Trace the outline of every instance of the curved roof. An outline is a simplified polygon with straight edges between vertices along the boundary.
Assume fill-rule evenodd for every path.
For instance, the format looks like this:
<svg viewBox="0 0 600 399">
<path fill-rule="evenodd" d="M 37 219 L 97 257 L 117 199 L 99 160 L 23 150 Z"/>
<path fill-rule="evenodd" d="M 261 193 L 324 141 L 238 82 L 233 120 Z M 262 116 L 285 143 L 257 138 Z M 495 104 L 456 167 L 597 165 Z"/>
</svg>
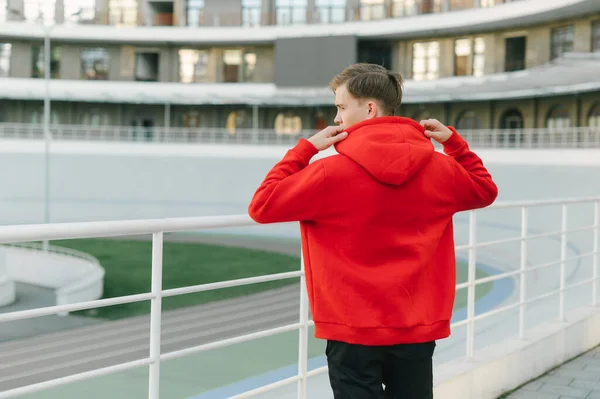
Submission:
<svg viewBox="0 0 600 399">
<path fill-rule="evenodd" d="M 102 25 L 78 25 L 68 24 L 55 26 L 51 31 L 51 38 L 71 42 L 140 43 L 217 44 L 250 44 L 271 43 L 280 38 L 299 37 L 340 36 L 355 35 L 361 38 L 412 38 L 473 33 L 515 28 L 600 12 L 600 0 L 519 0 L 487 8 L 471 9 L 446 13 L 436 13 L 410 17 L 369 21 L 348 22 L 341 24 L 322 24 L 279 26 L 239 27 L 137 27 L 133 28 Z M 43 29 L 35 24 L 18 22 L 7 22 L 0 25 L 0 37 L 15 38 L 42 38 L 44 34 Z"/>
<path fill-rule="evenodd" d="M 49 85 L 50 99 L 57 101 L 157 104 L 226 104 L 291 105 L 332 105 L 333 93 L 327 87 L 309 88 L 280 88 L 271 83 L 235 83 L 197 84 L 68 80 L 52 80 Z M 452 77 L 429 81 L 406 80 L 403 103 L 429 103 L 455 101 L 470 101 L 512 99 L 577 93 L 600 90 L 599 74 L 600 68 L 600 53 L 570 53 L 541 66 L 522 71 L 487 75 L 480 77 Z M 43 100 L 45 92 L 44 79 L 0 78 L 0 99 Z"/>
</svg>

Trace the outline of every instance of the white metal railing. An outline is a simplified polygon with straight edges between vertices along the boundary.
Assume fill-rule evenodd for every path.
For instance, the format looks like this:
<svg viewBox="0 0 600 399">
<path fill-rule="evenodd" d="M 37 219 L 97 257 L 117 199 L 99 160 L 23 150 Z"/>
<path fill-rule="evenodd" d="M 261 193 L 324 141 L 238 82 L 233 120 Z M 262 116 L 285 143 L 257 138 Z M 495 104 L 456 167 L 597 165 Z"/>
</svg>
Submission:
<svg viewBox="0 0 600 399">
<path fill-rule="evenodd" d="M 105 125 L 96 127 L 91 126 L 62 124 L 51 126 L 52 139 L 58 141 L 67 140 L 113 142 L 141 142 L 231 144 L 264 145 L 293 145 L 301 137 L 307 138 L 314 134 L 315 130 L 304 130 L 296 134 L 277 134 L 274 129 L 237 129 L 233 132 L 225 128 L 138 127 Z M 574 128 L 538 129 L 494 129 L 460 130 L 461 134 L 473 148 L 600 148 L 600 127 L 572 127 Z M 0 123 L 0 139 L 31 140 L 44 140 L 43 125 L 28 124 Z"/>
<path fill-rule="evenodd" d="M 12 243 L 16 242 L 152 234 L 152 277 L 151 292 L 106 299 L 0 314 L 0 322 L 26 319 L 59 313 L 151 300 L 150 345 L 149 357 L 140 360 L 132 361 L 0 392 L 0 398 L 9 398 L 73 382 L 147 365 L 150 369 L 149 380 L 149 399 L 159 399 L 160 365 L 163 361 L 291 331 L 299 331 L 298 375 L 234 396 L 238 399 L 244 398 L 297 382 L 298 398 L 306 399 L 307 378 L 326 372 L 327 367 L 307 371 L 307 348 L 309 327 L 315 324 L 309 318 L 308 300 L 305 287 L 303 261 L 298 271 L 163 290 L 162 286 L 163 234 L 169 232 L 247 226 L 255 224 L 247 215 L 125 221 L 8 226 L 0 228 L 0 243 Z M 452 324 L 453 329 L 462 326 L 467 326 L 466 347 L 466 358 L 472 359 L 475 352 L 475 325 L 478 321 L 512 309 L 519 309 L 519 338 L 525 338 L 525 313 L 527 305 L 558 294 L 559 300 L 558 314 L 560 321 L 565 319 L 565 291 L 588 284 L 592 284 L 591 302 L 594 306 L 598 304 L 598 266 L 600 222 L 600 196 L 565 200 L 500 203 L 487 208 L 499 210 L 512 209 L 520 210 L 520 235 L 506 239 L 477 242 L 477 216 L 481 211 L 469 211 L 468 244 L 455 246 L 457 251 L 468 251 L 468 280 L 456 286 L 457 290 L 464 288 L 468 289 L 467 315 L 465 319 Z M 166 353 L 161 353 L 161 298 L 290 278 L 301 278 L 300 320 L 296 323 Z M 479 250 L 485 247 L 509 242 L 520 243 L 520 268 L 480 279 L 475 274 Z M 521 282 L 518 302 L 500 307 L 475 315 L 475 286 L 506 278 L 519 278 Z M 528 242 L 534 239 L 559 235 L 561 244 L 560 259 L 542 264 L 528 265 Z M 561 206 L 561 230 L 528 234 L 529 208 Z M 526 281 L 529 273 L 547 268 L 554 265 L 560 265 L 559 289 L 528 297 Z M 569 285 L 566 279 L 566 265 L 569 261 L 591 257 L 592 263 L 592 277 Z M 592 251 L 569 258 L 567 252 L 568 234 L 591 232 L 593 237 Z M 580 204 L 593 205 L 593 213 L 586 213 L 584 218 L 590 222 L 582 227 L 568 229 L 569 207 Z"/>
</svg>

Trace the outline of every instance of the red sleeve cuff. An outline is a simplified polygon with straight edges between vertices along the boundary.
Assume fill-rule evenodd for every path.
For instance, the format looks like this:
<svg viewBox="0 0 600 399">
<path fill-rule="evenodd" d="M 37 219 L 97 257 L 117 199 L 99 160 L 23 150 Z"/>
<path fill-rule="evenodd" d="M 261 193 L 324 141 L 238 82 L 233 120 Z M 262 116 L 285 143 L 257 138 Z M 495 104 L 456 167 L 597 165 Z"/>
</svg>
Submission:
<svg viewBox="0 0 600 399">
<path fill-rule="evenodd" d="M 319 152 L 315 146 L 310 142 L 307 139 L 301 138 L 296 145 L 292 150 L 308 163 L 312 158 L 315 155 Z"/>
<path fill-rule="evenodd" d="M 444 152 L 448 154 L 454 152 L 461 149 L 465 144 L 466 146 L 466 141 L 461 137 L 454 127 L 448 125 L 448 128 L 452 131 L 452 135 L 448 139 L 447 141 L 443 143 Z"/>
</svg>

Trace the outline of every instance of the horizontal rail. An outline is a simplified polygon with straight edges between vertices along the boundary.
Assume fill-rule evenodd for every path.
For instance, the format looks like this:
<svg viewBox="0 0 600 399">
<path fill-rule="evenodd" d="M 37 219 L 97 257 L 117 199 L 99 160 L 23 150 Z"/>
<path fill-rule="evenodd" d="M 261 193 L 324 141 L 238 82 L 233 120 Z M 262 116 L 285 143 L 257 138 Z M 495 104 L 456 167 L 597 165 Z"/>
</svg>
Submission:
<svg viewBox="0 0 600 399">
<path fill-rule="evenodd" d="M 124 371 L 143 366 L 151 365 L 152 361 L 148 358 L 146 358 L 103 368 L 72 375 L 22 387 L 0 392 L 0 399 L 10 398 L 36 392 L 42 389 L 47 389 L 58 386 L 85 380 L 92 378 L 113 374 L 119 372 Z"/>
<path fill-rule="evenodd" d="M 295 376 L 291 377 L 254 389 L 228 398 L 229 399 L 243 399 L 251 397 L 274 390 L 275 389 L 289 385 L 300 380 L 300 375 Z"/>
<path fill-rule="evenodd" d="M 564 261 L 560 260 L 550 262 L 530 267 L 522 271 L 520 269 L 508 272 L 498 274 L 487 277 L 481 278 L 475 280 L 474 285 L 477 285 L 487 283 L 506 278 L 521 274 L 522 272 L 527 273 L 538 270 L 553 266 L 558 265 L 564 262 L 569 262 L 581 259 L 592 256 L 596 254 L 600 254 L 600 251 L 596 252 L 589 252 L 565 259 Z M 467 282 L 456 285 L 456 290 L 460 289 L 467 288 L 470 284 Z"/>
<path fill-rule="evenodd" d="M 196 293 L 220 289 L 266 282 L 282 280 L 301 277 L 304 274 L 300 271 L 295 271 L 254 277 L 232 280 L 221 282 L 211 283 L 192 286 L 172 289 L 162 291 L 161 297 L 168 297 L 180 295 Z"/>
<path fill-rule="evenodd" d="M 542 238 L 559 235 L 565 233 L 569 234 L 572 233 L 592 230 L 598 227 L 596 226 L 586 226 L 567 230 L 563 232 L 562 230 L 557 230 L 545 233 L 542 233 L 524 236 L 514 237 L 492 241 L 488 241 L 473 245 L 472 246 L 467 244 L 456 246 L 454 250 L 459 251 L 466 250 L 472 248 L 479 248 L 503 244 L 523 241 L 524 240 L 530 240 Z"/>
<path fill-rule="evenodd" d="M 150 300 L 154 297 L 151 293 L 146 293 L 142 294 L 138 294 L 97 300 L 64 305 L 60 305 L 12 312 L 0 314 L 0 323 L 10 321 L 33 318 L 61 313 L 111 306 L 143 301 Z"/>
<path fill-rule="evenodd" d="M 205 229 L 250 226 L 256 224 L 248 215 L 234 215 L 228 216 L 153 219 L 98 222 L 86 222 L 70 223 L 23 225 L 0 227 L 0 243 L 7 243 L 28 241 L 74 239 L 101 237 L 112 237 L 151 234 L 159 232 L 169 232 Z"/>
<path fill-rule="evenodd" d="M 295 331 L 302 327 L 302 323 L 297 323 L 275 328 L 274 328 L 223 340 L 188 348 L 163 354 L 160 356 L 160 360 L 164 361 L 206 351 L 220 348 L 226 346 L 242 343 L 253 340 L 267 337 L 291 331 Z"/>
<path fill-rule="evenodd" d="M 88 238 L 114 236 L 112 237 L 135 235 L 153 234 L 159 232 L 168 232 L 250 226 L 257 224 L 247 215 L 231 215 L 226 216 L 192 217 L 137 220 L 112 221 L 21 225 L 0 227 L 0 244 L 30 241 L 54 240 Z M 585 197 L 587 198 L 546 201 L 535 201 L 513 202 L 494 204 L 485 209 L 502 209 L 526 207 L 535 207 L 570 204 L 590 203 L 600 201 L 600 197 Z M 456 246 L 456 250 L 468 249 L 469 245 Z M 537 238 L 556 233 L 549 233 L 530 237 Z M 591 227 L 585 227 L 580 229 L 575 229 L 571 232 L 582 231 Z M 487 243 L 481 243 L 476 246 L 481 246 Z M 520 241 L 520 237 L 513 240 Z"/>
</svg>

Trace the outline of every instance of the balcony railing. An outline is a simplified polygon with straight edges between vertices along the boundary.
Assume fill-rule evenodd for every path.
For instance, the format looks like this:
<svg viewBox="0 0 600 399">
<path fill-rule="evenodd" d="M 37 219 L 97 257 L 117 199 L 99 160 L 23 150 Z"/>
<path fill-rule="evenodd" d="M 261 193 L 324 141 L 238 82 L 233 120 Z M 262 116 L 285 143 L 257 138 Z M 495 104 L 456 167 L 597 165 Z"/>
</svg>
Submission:
<svg viewBox="0 0 600 399">
<path fill-rule="evenodd" d="M 51 125 L 52 139 L 58 141 L 70 140 L 81 141 L 182 143 L 197 144 L 236 144 L 259 145 L 294 145 L 300 137 L 309 138 L 315 130 L 304 130 L 296 134 L 279 134 L 273 129 L 256 129 L 241 128 L 237 129 L 217 128 L 143 127 L 113 126 L 107 125 L 103 126 L 69 125 Z M 577 127 L 557 129 L 498 129 L 460 130 L 461 134 L 473 148 L 515 148 L 536 149 L 559 148 L 600 148 L 600 127 Z M 29 140 L 40 140 L 44 139 L 43 126 L 38 124 L 22 124 L 0 123 L 0 139 Z"/>
<path fill-rule="evenodd" d="M 0 314 L 0 323 L 120 304 L 147 301 L 151 302 L 149 355 L 140 359 L 122 360 L 118 364 L 14 388 L 0 393 L 0 398 L 10 398 L 68 384 L 143 366 L 149 366 L 149 399 L 158 399 L 160 390 L 160 366 L 163 361 L 291 331 L 299 331 L 298 371 L 296 375 L 239 395 L 234 398 L 246 398 L 291 384 L 297 384 L 298 399 L 306 399 L 308 378 L 327 372 L 326 366 L 308 371 L 308 330 L 313 324 L 309 317 L 304 268 L 301 262 L 298 271 L 170 289 L 162 289 L 163 239 L 165 232 L 214 229 L 254 225 L 248 215 L 230 216 L 38 225 L 0 226 L 0 243 L 152 234 L 151 292 L 65 305 L 54 306 Z M 456 252 L 466 251 L 468 255 L 468 279 L 456 285 L 456 290 L 467 290 L 466 317 L 451 324 L 454 337 L 458 327 L 466 327 L 464 358 L 472 360 L 478 349 L 475 344 L 476 326 L 495 317 L 503 317 L 502 337 L 495 341 L 509 340 L 514 333 L 521 340 L 527 338 L 528 329 L 540 323 L 540 314 L 564 322 L 573 306 L 598 305 L 598 263 L 600 231 L 600 197 L 565 200 L 518 202 L 492 205 L 489 209 L 468 212 L 467 244 L 456 246 Z M 161 340 L 162 298 L 291 278 L 300 278 L 300 319 L 294 323 L 161 354 Z M 519 281 L 518 299 L 509 303 L 499 303 L 484 312 L 476 311 L 476 289 L 483 284 L 507 279 Z M 490 247 L 511 245 L 506 268 L 495 274 L 477 279 L 476 269 L 481 258 Z M 483 212 L 511 212 L 519 217 L 508 229 L 520 232 L 513 236 L 490 234 L 490 223 L 485 224 L 486 216 L 478 218 Z M 538 210 L 560 208 L 560 218 L 545 213 L 541 219 Z M 586 243 L 586 249 L 571 253 L 573 241 L 578 249 L 583 239 Z M 553 302 L 546 307 L 536 306 L 548 299 L 558 299 L 558 303 Z M 499 262 L 507 248 L 492 253 Z M 483 328 L 482 334 L 494 333 L 495 329 Z M 510 218 L 503 214 L 502 219 L 506 224 Z M 548 227 L 556 224 L 558 218 L 559 229 Z"/>
<path fill-rule="evenodd" d="M 156 11 L 150 7 L 120 6 L 112 9 L 99 7 L 93 8 L 88 5 L 78 8 L 75 12 L 65 11 L 64 15 L 45 15 L 44 19 L 48 24 L 59 23 L 70 23 L 112 25 L 148 26 L 156 25 L 199 26 L 246 26 L 336 23 L 407 17 L 417 15 L 455 11 L 479 7 L 488 7 L 519 0 L 418 0 L 412 1 L 396 0 L 389 3 L 367 3 L 356 6 L 320 5 L 310 8 L 305 5 L 276 7 L 273 11 L 266 11 L 260 7 L 241 7 L 239 11 L 229 12 L 208 12 L 202 8 L 184 9 L 184 13 Z M 16 10 L 0 10 L 0 22 L 24 20 L 35 23 L 42 13 L 55 8 L 46 4 L 42 5 L 29 4 L 29 12 L 25 14 Z M 32 7 L 40 7 L 40 12 L 36 12 Z M 49 4 L 55 0 L 47 0 Z"/>
</svg>

